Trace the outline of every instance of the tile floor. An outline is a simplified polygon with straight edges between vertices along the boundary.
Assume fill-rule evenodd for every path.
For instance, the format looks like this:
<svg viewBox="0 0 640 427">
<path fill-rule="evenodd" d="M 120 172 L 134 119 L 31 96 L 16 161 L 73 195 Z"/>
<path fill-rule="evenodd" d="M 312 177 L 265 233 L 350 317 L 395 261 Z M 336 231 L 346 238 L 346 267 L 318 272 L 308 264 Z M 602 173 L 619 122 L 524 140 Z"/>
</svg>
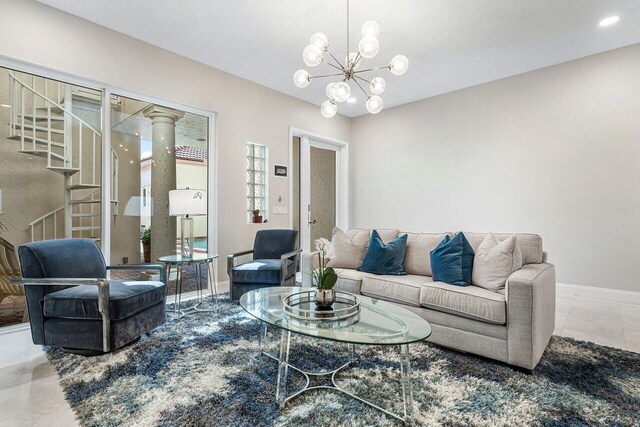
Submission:
<svg viewBox="0 0 640 427">
<path fill-rule="evenodd" d="M 47 361 L 39 346 L 35 346 L 31 343 L 29 329 L 6 333 L 0 333 L 0 427 L 27 427 L 35 426 L 52 427 L 62 426 L 67 427 L 78 425 L 70 408 L 66 402 L 55 371 Z M 601 344 L 622 348 L 640 353 L 640 305 L 608 302 L 579 297 L 559 296 L 557 305 L 556 328 L 555 334 L 591 341 Z"/>
</svg>

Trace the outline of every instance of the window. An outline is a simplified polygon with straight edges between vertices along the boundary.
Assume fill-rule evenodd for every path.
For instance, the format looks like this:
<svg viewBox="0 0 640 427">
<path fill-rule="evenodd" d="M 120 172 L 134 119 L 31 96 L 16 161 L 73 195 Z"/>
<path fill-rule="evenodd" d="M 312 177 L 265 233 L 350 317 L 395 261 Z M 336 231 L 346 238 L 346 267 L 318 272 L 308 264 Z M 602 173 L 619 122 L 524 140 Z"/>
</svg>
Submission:
<svg viewBox="0 0 640 427">
<path fill-rule="evenodd" d="M 247 219 L 249 223 L 253 223 L 253 210 L 260 210 L 260 215 L 266 220 L 267 206 L 267 175 L 268 147 L 259 144 L 247 143 Z"/>
</svg>

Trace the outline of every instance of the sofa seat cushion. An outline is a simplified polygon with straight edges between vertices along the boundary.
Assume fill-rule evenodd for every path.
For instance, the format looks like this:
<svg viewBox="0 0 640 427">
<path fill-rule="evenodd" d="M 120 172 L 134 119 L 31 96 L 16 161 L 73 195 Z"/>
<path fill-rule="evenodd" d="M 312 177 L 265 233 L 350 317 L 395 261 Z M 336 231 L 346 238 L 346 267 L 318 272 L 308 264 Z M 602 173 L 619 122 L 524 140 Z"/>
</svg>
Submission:
<svg viewBox="0 0 640 427">
<path fill-rule="evenodd" d="M 364 276 L 362 279 L 361 293 L 367 296 L 384 300 L 413 306 L 420 307 L 420 293 L 422 288 L 428 283 L 433 281 L 432 277 L 417 275 L 406 275 L 402 276 L 388 275 L 369 275 Z"/>
<path fill-rule="evenodd" d="M 231 273 L 232 279 L 234 283 L 257 283 L 276 284 L 281 282 L 281 259 L 256 259 L 239 265 L 232 268 Z M 294 263 L 292 260 L 287 260 L 287 277 L 296 273 L 293 271 Z"/>
<path fill-rule="evenodd" d="M 356 294 L 361 294 L 361 289 L 363 277 L 367 275 L 367 273 L 361 272 L 356 270 L 350 269 L 334 268 L 335 271 L 338 276 L 338 280 L 334 288 L 338 290 L 344 291 Z"/>
<path fill-rule="evenodd" d="M 494 324 L 502 325 L 506 324 L 506 300 L 505 295 L 475 286 L 462 287 L 448 284 L 441 282 L 433 282 L 422 287 L 420 295 L 420 304 L 424 307 L 434 310 L 452 314 Z"/>
<path fill-rule="evenodd" d="M 110 281 L 110 319 L 115 320 L 123 319 L 142 311 L 165 300 L 166 292 L 165 283 L 152 281 Z M 45 317 L 74 318 L 89 318 L 102 319 L 101 314 L 98 309 L 98 286 L 74 286 L 45 295 L 43 312 Z"/>
</svg>

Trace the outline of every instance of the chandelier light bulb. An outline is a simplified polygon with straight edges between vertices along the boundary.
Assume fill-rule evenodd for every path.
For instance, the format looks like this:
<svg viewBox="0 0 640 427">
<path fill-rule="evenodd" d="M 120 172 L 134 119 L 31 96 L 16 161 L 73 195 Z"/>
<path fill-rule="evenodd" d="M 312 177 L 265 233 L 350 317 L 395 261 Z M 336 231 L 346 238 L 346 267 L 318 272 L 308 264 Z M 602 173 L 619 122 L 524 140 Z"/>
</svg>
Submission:
<svg viewBox="0 0 640 427">
<path fill-rule="evenodd" d="M 345 59 L 345 63 L 347 64 L 347 68 L 351 68 L 351 66 L 355 64 L 353 70 L 357 70 L 360 66 L 360 62 L 359 58 L 357 62 L 355 62 L 357 57 L 358 57 L 358 53 L 356 52 L 351 52 Z"/>
<path fill-rule="evenodd" d="M 332 100 L 335 99 L 335 84 L 333 81 L 326 86 L 326 88 L 325 92 L 327 97 Z"/>
<path fill-rule="evenodd" d="M 330 100 L 327 100 L 322 103 L 321 108 L 321 114 L 326 118 L 330 118 L 334 117 L 337 112 L 337 106 L 334 101 Z"/>
<path fill-rule="evenodd" d="M 313 45 L 317 46 L 320 50 L 325 50 L 328 46 L 329 43 L 327 38 L 326 35 L 320 32 L 317 32 L 312 35 L 310 39 L 310 44 Z"/>
<path fill-rule="evenodd" d="M 303 54 L 303 59 L 306 65 L 313 67 L 318 65 L 322 62 L 323 54 L 321 49 L 314 44 L 311 44 L 304 49 Z"/>
<path fill-rule="evenodd" d="M 300 88 L 304 88 L 309 85 L 310 81 L 310 76 L 309 74 L 306 70 L 302 69 L 295 72 L 294 75 L 293 79 L 296 86 Z"/>
<path fill-rule="evenodd" d="M 345 102 L 351 95 L 351 89 L 347 82 L 339 82 L 334 85 L 334 89 L 333 89 L 335 94 L 334 99 L 338 102 Z"/>
<path fill-rule="evenodd" d="M 361 28 L 361 32 L 362 36 L 368 36 L 379 37 L 380 31 L 380 27 L 378 23 L 376 21 L 372 20 L 368 20 L 363 24 Z"/>
<path fill-rule="evenodd" d="M 372 95 L 374 96 L 369 97 L 367 101 L 366 102 L 366 107 L 369 113 L 374 114 L 376 114 L 380 112 L 383 108 L 383 101 L 381 97 L 377 95 Z"/>
<path fill-rule="evenodd" d="M 397 55 L 391 60 L 389 64 L 390 70 L 394 75 L 400 75 L 404 74 L 407 70 L 409 65 L 409 61 L 405 56 L 401 55 Z"/>
<path fill-rule="evenodd" d="M 379 42 L 377 38 L 373 36 L 369 35 L 362 38 L 359 43 L 358 48 L 361 55 L 365 58 L 372 58 L 378 53 L 379 47 Z"/>
<path fill-rule="evenodd" d="M 386 88 L 386 83 L 384 79 L 380 77 L 375 77 L 377 78 L 372 79 L 370 83 L 370 88 L 371 92 L 377 95 L 383 93 Z"/>
</svg>

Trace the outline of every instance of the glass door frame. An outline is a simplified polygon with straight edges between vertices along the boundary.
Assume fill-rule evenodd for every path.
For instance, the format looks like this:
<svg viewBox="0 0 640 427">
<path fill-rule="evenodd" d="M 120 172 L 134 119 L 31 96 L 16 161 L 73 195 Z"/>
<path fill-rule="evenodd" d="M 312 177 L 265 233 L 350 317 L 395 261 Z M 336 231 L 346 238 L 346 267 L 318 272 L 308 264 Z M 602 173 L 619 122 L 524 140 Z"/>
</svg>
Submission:
<svg viewBox="0 0 640 427">
<path fill-rule="evenodd" d="M 101 159 L 102 176 L 101 207 L 101 249 L 107 262 L 111 259 L 111 186 L 104 183 L 111 183 L 111 108 L 110 101 L 111 95 L 115 94 L 207 117 L 208 121 L 208 175 L 207 179 L 208 189 L 208 213 L 207 218 L 208 252 L 216 254 L 218 250 L 217 225 L 218 214 L 217 210 L 218 194 L 217 182 L 218 166 L 218 156 L 217 113 L 212 111 L 176 102 L 159 97 L 76 76 L 37 65 L 5 57 L 0 55 L 0 67 L 36 75 L 74 85 L 82 86 L 102 92 L 101 119 L 102 144 Z"/>
</svg>

